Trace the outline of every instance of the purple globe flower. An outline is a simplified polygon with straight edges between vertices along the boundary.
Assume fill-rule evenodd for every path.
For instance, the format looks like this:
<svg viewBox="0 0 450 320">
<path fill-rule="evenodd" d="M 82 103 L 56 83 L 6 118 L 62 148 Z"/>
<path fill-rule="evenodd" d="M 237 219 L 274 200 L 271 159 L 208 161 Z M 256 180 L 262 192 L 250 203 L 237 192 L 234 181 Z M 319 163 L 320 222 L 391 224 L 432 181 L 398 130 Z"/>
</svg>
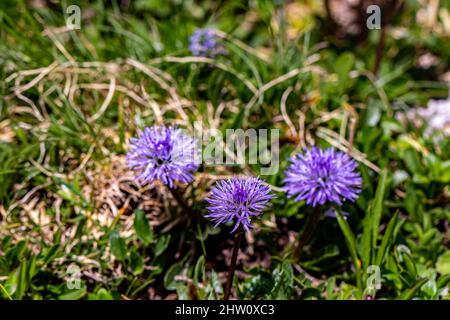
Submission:
<svg viewBox="0 0 450 320">
<path fill-rule="evenodd" d="M 187 184 L 193 180 L 193 171 L 197 170 L 199 165 L 195 160 L 195 140 L 181 129 L 163 126 L 159 127 L 155 125 L 150 128 L 146 127 L 142 133 L 136 138 L 130 138 L 130 148 L 126 156 L 127 162 L 129 167 L 138 173 L 137 180 L 143 185 L 148 183 L 152 184 L 157 179 L 172 188 L 175 181 L 179 181 Z"/>
<path fill-rule="evenodd" d="M 223 49 L 221 45 L 217 41 L 218 37 L 214 29 L 207 28 L 203 29 L 198 29 L 191 35 L 189 43 L 189 49 L 192 53 L 195 56 L 210 57 L 214 57 L 218 54 L 223 53 Z"/>
<path fill-rule="evenodd" d="M 249 178 L 239 178 L 235 177 L 232 179 L 218 181 L 211 191 L 211 196 L 205 200 L 211 205 L 208 207 L 209 213 L 206 217 L 210 218 L 216 223 L 215 227 L 222 223 L 226 223 L 233 220 L 235 224 L 232 232 L 236 231 L 240 225 L 248 232 L 253 226 L 251 222 L 251 217 L 259 216 L 263 210 L 267 208 L 269 201 L 274 197 L 270 193 L 271 189 L 261 179 L 253 177 Z"/>
<path fill-rule="evenodd" d="M 318 204 L 322 205 L 327 202 L 334 202 L 340 205 L 347 199 L 353 202 L 361 190 L 362 180 L 359 173 L 355 170 L 358 164 L 345 153 L 330 148 L 323 150 L 315 147 L 309 150 L 307 148 L 303 154 L 300 153 L 291 158 L 291 163 L 286 172 L 286 176 L 284 180 L 286 191 L 290 197 L 294 197 L 296 201 L 306 200 L 306 203 L 314 207 Z"/>
</svg>

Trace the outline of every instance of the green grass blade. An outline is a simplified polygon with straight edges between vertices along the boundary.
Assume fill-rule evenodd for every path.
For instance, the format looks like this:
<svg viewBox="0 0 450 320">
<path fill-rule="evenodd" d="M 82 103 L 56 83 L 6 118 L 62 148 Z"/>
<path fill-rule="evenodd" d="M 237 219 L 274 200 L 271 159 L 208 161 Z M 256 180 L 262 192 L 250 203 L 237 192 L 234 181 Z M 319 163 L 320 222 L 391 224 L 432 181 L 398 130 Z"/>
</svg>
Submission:
<svg viewBox="0 0 450 320">
<path fill-rule="evenodd" d="M 385 168 L 381 174 L 379 180 L 375 195 L 374 201 L 373 201 L 371 214 L 372 220 L 372 248 L 376 247 L 377 238 L 379 230 L 379 227 L 381 219 L 383 206 L 383 201 L 387 183 L 387 172 Z"/>
<path fill-rule="evenodd" d="M 361 279 L 361 268 L 359 259 L 358 259 L 356 242 L 355 237 L 350 227 L 347 222 L 343 217 L 340 212 L 336 211 L 336 215 L 338 222 L 339 225 L 345 237 L 347 246 L 353 259 L 356 270 L 357 285 L 360 290 L 362 288 Z"/>
<path fill-rule="evenodd" d="M 13 300 L 9 293 L 8 292 L 2 284 L 0 284 L 0 288 L 4 295 L 5 296 L 10 300 Z"/>
<path fill-rule="evenodd" d="M 361 239 L 361 257 L 363 268 L 366 269 L 371 263 L 372 249 L 373 251 L 372 242 L 372 218 L 371 214 L 372 210 L 370 205 L 363 221 L 363 231 Z"/>
<path fill-rule="evenodd" d="M 21 264 L 18 271 L 17 278 L 17 286 L 15 294 L 15 298 L 18 300 L 21 300 L 25 294 L 28 286 L 27 276 L 28 264 L 26 260 L 21 263 Z"/>
<path fill-rule="evenodd" d="M 428 281 L 428 279 L 426 278 L 422 278 L 424 279 L 421 279 L 411 288 L 407 290 L 402 294 L 399 296 L 398 296 L 396 300 L 410 300 L 415 297 L 414 296 L 416 292 L 422 285 Z"/>
<path fill-rule="evenodd" d="M 388 224 L 382 240 L 381 245 L 378 251 L 377 256 L 376 263 L 379 267 L 380 266 L 386 253 L 394 241 L 394 237 L 393 237 L 396 224 L 397 224 L 398 216 L 398 211 L 397 211 L 392 218 Z"/>
</svg>

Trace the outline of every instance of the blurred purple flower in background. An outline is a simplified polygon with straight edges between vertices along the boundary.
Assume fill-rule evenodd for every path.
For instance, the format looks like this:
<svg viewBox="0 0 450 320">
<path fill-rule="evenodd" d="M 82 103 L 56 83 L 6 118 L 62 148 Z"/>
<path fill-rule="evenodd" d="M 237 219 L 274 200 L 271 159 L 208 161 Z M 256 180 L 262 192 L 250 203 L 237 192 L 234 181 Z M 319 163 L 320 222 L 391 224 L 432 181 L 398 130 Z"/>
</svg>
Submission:
<svg viewBox="0 0 450 320">
<path fill-rule="evenodd" d="M 205 200 L 211 205 L 208 208 L 210 214 L 205 217 L 211 218 L 216 224 L 216 228 L 219 224 L 231 221 L 235 222 L 232 232 L 236 231 L 240 225 L 248 232 L 253 226 L 251 222 L 251 217 L 259 216 L 263 210 L 267 208 L 269 201 L 274 197 L 270 193 L 271 189 L 259 177 L 243 178 L 234 177 L 233 179 L 218 181 L 211 191 L 211 196 Z"/>
<path fill-rule="evenodd" d="M 358 172 L 354 171 L 357 167 L 357 163 L 346 154 L 331 148 L 324 150 L 315 147 L 310 150 L 306 149 L 303 154 L 300 153 L 291 158 L 291 163 L 286 172 L 286 178 L 284 179 L 285 189 L 290 197 L 294 197 L 297 201 L 306 200 L 306 203 L 314 207 L 318 204 L 322 205 L 328 202 L 334 202 L 340 205 L 346 200 L 354 201 L 361 190 L 362 180 Z"/>
<path fill-rule="evenodd" d="M 175 181 L 179 181 L 187 184 L 193 180 L 193 171 L 197 170 L 199 165 L 195 160 L 196 147 L 194 138 L 190 136 L 182 129 L 163 126 L 159 127 L 155 125 L 150 128 L 146 127 L 142 133 L 136 138 L 130 138 L 130 148 L 126 156 L 127 162 L 129 167 L 138 173 L 137 180 L 143 185 L 148 183 L 152 184 L 156 180 L 160 181 L 172 188 Z"/>
<path fill-rule="evenodd" d="M 210 28 L 205 28 L 203 29 L 196 29 L 190 38 L 189 45 L 189 49 L 194 56 L 210 57 L 212 58 L 219 54 L 221 54 L 225 52 L 223 47 L 219 44 L 218 39 L 219 39 L 215 30 Z"/>
</svg>

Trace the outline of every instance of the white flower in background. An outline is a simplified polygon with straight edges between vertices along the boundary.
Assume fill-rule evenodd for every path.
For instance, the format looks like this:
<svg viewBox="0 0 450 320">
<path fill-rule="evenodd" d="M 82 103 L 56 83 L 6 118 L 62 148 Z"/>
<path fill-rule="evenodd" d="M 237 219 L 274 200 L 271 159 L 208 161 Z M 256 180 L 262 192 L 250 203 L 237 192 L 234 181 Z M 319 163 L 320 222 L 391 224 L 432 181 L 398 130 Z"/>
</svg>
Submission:
<svg viewBox="0 0 450 320">
<path fill-rule="evenodd" d="M 418 128 L 425 126 L 424 136 L 428 138 L 432 137 L 436 142 L 445 137 L 450 137 L 450 96 L 445 100 L 430 100 L 428 103 L 427 108 L 416 108 L 401 112 L 396 113 L 396 119 L 401 123 L 405 125 L 409 122 L 415 127 Z"/>
<path fill-rule="evenodd" d="M 450 136 L 450 96 L 445 100 L 429 100 L 427 108 L 420 109 L 419 108 L 417 112 L 420 117 L 423 118 L 427 126 L 425 130 L 425 136 L 429 137 L 430 136 L 437 134 L 438 137 L 441 136 L 447 137 Z"/>
</svg>

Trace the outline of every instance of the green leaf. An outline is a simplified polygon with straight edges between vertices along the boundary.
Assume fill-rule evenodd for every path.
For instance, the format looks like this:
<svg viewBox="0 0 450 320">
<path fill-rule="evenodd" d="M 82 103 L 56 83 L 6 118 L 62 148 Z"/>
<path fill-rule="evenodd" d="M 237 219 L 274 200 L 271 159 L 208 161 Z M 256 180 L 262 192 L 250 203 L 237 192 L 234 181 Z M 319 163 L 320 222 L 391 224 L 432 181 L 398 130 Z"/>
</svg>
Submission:
<svg viewBox="0 0 450 320">
<path fill-rule="evenodd" d="M 404 262 L 405 267 L 407 271 L 412 278 L 415 278 L 417 275 L 417 269 L 415 263 L 410 254 L 409 254 L 405 252 L 402 255 Z"/>
<path fill-rule="evenodd" d="M 116 231 L 113 231 L 109 237 L 109 241 L 111 249 L 112 254 L 116 257 L 117 260 L 121 261 L 125 260 L 126 256 L 126 249 L 124 241 Z"/>
<path fill-rule="evenodd" d="M 211 272 L 211 285 L 216 294 L 220 295 L 223 294 L 224 290 L 222 286 L 221 282 L 217 273 L 213 270 Z"/>
<path fill-rule="evenodd" d="M 175 280 L 175 277 L 180 274 L 182 270 L 182 266 L 181 263 L 174 263 L 168 270 L 164 276 L 164 287 L 168 290 L 175 290 L 180 282 Z"/>
<path fill-rule="evenodd" d="M 404 201 L 404 206 L 407 211 L 411 217 L 415 220 L 417 220 L 418 215 L 417 214 L 418 209 L 420 200 L 420 194 L 417 193 L 412 183 L 409 183 L 406 187 L 406 195 Z"/>
<path fill-rule="evenodd" d="M 204 281 L 206 272 L 205 271 L 205 258 L 202 254 L 198 259 L 194 269 L 193 282 L 193 283 L 195 287 L 195 292 L 197 299 L 201 300 L 205 299 L 205 294 L 206 294 L 204 286 L 200 286 L 197 284 L 205 282 Z"/>
<path fill-rule="evenodd" d="M 407 290 L 397 297 L 397 300 L 409 300 L 413 298 L 414 298 L 415 295 L 417 290 L 429 280 L 425 278 L 421 279 L 412 287 L 413 288 Z"/>
<path fill-rule="evenodd" d="M 104 288 L 100 288 L 97 292 L 96 294 L 89 294 L 88 299 L 91 300 L 112 300 L 114 299 L 111 293 Z"/>
<path fill-rule="evenodd" d="M 133 297 L 142 290 L 146 288 L 152 283 L 154 282 L 154 279 L 150 279 L 146 281 L 131 293 L 131 297 Z"/>
<path fill-rule="evenodd" d="M 27 250 L 26 245 L 26 241 L 22 240 L 5 253 L 5 257 L 8 262 L 12 265 L 21 260 L 25 257 L 24 256 Z"/>
<path fill-rule="evenodd" d="M 436 270 L 440 273 L 444 275 L 450 274 L 450 250 L 447 250 L 445 253 L 440 256 L 439 257 L 436 263 Z"/>
<path fill-rule="evenodd" d="M 153 239 L 153 233 L 145 214 L 142 210 L 138 210 L 136 211 L 135 212 L 134 227 L 136 231 L 138 237 L 146 244 L 150 243 Z"/>
<path fill-rule="evenodd" d="M 372 218 L 371 214 L 372 210 L 370 204 L 366 214 L 366 215 L 363 220 L 363 231 L 361 239 L 361 258 L 364 269 L 366 269 L 370 264 L 371 266 L 371 253 L 373 249 L 372 244 Z"/>
<path fill-rule="evenodd" d="M 378 251 L 376 262 L 377 265 L 380 266 L 386 253 L 389 249 L 395 239 L 393 237 L 395 228 L 398 218 L 398 211 L 397 211 L 392 218 L 388 224 L 386 230 L 382 239 L 381 245 Z"/>
<path fill-rule="evenodd" d="M 63 294 L 62 294 L 57 298 L 60 300 L 78 300 L 82 298 L 86 293 L 86 287 L 82 287 L 82 288 L 76 290 L 72 290 Z"/>
<path fill-rule="evenodd" d="M 381 117 L 382 109 L 383 107 L 381 101 L 377 100 L 369 99 L 366 113 L 365 120 L 366 124 L 370 127 L 374 127 L 378 124 Z"/>
<path fill-rule="evenodd" d="M 52 246 L 48 251 L 44 259 L 44 265 L 46 265 L 50 263 L 53 259 L 55 259 L 58 253 L 60 246 L 61 245 L 57 244 L 53 246 Z"/>
<path fill-rule="evenodd" d="M 142 273 L 144 270 L 144 259 L 135 249 L 131 251 L 130 256 L 130 267 L 132 268 L 133 272 L 134 275 L 138 275 Z"/>
<path fill-rule="evenodd" d="M 291 264 L 287 261 L 283 261 L 282 266 L 281 265 L 284 280 L 283 283 L 286 286 L 291 286 L 291 288 L 294 284 L 294 272 Z"/>
<path fill-rule="evenodd" d="M 381 219 L 383 207 L 383 201 L 387 183 L 387 171 L 388 170 L 384 169 L 381 174 L 376 191 L 374 200 L 372 206 L 372 210 L 371 214 L 372 220 L 372 248 L 376 247 L 377 238 L 379 231 L 379 227 Z"/>
<path fill-rule="evenodd" d="M 321 291 L 315 288 L 311 287 L 310 287 L 302 290 L 300 298 L 302 300 L 313 300 L 313 299 L 317 300 L 321 300 Z"/>
<path fill-rule="evenodd" d="M 435 278 L 434 277 L 430 279 L 425 283 L 425 284 L 421 286 L 421 290 L 427 297 L 431 298 L 436 295 L 437 291 L 437 286 Z"/>
<path fill-rule="evenodd" d="M 336 210 L 336 215 L 338 222 L 339 225 L 343 233 L 346 240 L 346 243 L 351 255 L 355 265 L 357 282 L 358 284 L 358 288 L 361 288 L 361 277 L 360 263 L 358 258 L 357 251 L 356 241 L 353 233 L 350 228 L 350 227 L 346 221 L 338 210 Z"/>
<path fill-rule="evenodd" d="M 16 284 L 15 299 L 20 300 L 22 299 L 27 289 L 28 285 L 28 268 L 27 270 L 28 264 L 26 260 L 21 263 L 21 264 L 18 270 L 17 275 Z"/>
<path fill-rule="evenodd" d="M 205 258 L 202 254 L 198 260 L 195 266 L 194 271 L 193 283 L 196 285 L 204 279 L 205 273 Z"/>
<path fill-rule="evenodd" d="M 29 263 L 28 270 L 28 278 L 30 282 L 32 282 L 31 281 L 38 271 L 36 268 L 37 256 L 32 255 L 28 260 L 28 265 Z"/>
<path fill-rule="evenodd" d="M 163 253 L 169 244 L 171 236 L 169 235 L 165 235 L 161 237 L 160 237 L 157 242 L 155 246 L 154 252 L 155 256 L 158 256 Z"/>
<path fill-rule="evenodd" d="M 450 274 L 445 274 L 447 275 L 443 275 L 437 279 L 437 285 L 438 289 L 442 289 L 446 287 L 450 282 Z"/>
<path fill-rule="evenodd" d="M 177 285 L 176 290 L 178 299 L 183 300 L 188 300 L 189 298 L 189 290 L 188 286 Z"/>
<path fill-rule="evenodd" d="M 349 73 L 352 69 L 354 64 L 355 58 L 352 52 L 343 52 L 337 59 L 335 65 L 335 69 L 338 76 L 340 82 L 343 87 L 346 83 L 348 79 Z"/>
<path fill-rule="evenodd" d="M 410 172 L 414 174 L 415 173 L 419 173 L 423 170 L 421 170 L 422 167 L 419 156 L 415 150 L 410 148 L 406 150 L 405 149 L 404 160 L 406 165 Z"/>
</svg>

